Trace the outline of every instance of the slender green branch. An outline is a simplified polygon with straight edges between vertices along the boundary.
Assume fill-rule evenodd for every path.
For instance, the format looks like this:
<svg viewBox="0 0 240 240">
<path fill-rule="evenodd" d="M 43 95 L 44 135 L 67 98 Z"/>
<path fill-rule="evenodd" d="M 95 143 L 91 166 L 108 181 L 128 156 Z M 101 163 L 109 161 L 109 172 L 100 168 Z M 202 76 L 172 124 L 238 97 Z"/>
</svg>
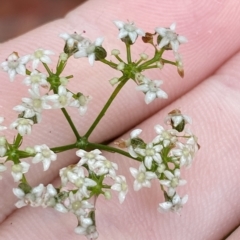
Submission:
<svg viewBox="0 0 240 240">
<path fill-rule="evenodd" d="M 177 65 L 176 62 L 170 61 L 166 59 L 163 59 L 162 57 L 162 62 L 165 63 L 172 64 L 170 65 L 175 65 L 176 66 Z"/>
<path fill-rule="evenodd" d="M 52 151 L 56 153 L 58 153 L 69 150 L 76 148 L 76 143 L 72 144 L 71 144 L 58 147 L 51 148 Z"/>
<path fill-rule="evenodd" d="M 53 74 L 46 63 L 42 63 L 44 66 L 49 75 L 50 76 L 54 75 Z"/>
<path fill-rule="evenodd" d="M 128 64 L 132 63 L 131 56 L 131 45 L 130 44 L 126 44 L 127 56 L 127 58 Z"/>
<path fill-rule="evenodd" d="M 119 80 L 120 83 L 117 86 L 114 91 L 109 98 L 107 102 L 101 111 L 98 116 L 90 127 L 86 134 L 84 136 L 87 140 L 97 125 L 105 114 L 107 110 L 121 89 L 125 84 L 129 78 L 123 75 Z"/>
<path fill-rule="evenodd" d="M 95 143 L 90 143 L 89 141 L 88 146 L 89 147 L 96 149 L 103 150 L 114 153 L 118 153 L 122 155 L 135 160 L 140 162 L 143 161 L 139 158 L 136 158 L 132 157 L 129 153 L 120 149 L 116 148 L 106 145 Z"/>
<path fill-rule="evenodd" d="M 119 62 L 124 62 L 118 55 L 114 55 Z"/>
<path fill-rule="evenodd" d="M 81 137 L 78 132 L 73 122 L 72 121 L 72 120 L 67 111 L 65 108 L 61 108 L 61 110 L 66 118 L 69 124 L 77 139 L 79 139 Z"/>
<path fill-rule="evenodd" d="M 157 51 L 155 52 L 155 56 L 151 59 L 145 62 L 138 67 L 141 69 L 145 69 L 145 67 L 147 67 L 152 64 L 155 63 L 155 62 L 160 60 L 162 55 L 164 51 L 163 47 L 159 52 Z"/>
<path fill-rule="evenodd" d="M 105 59 L 101 59 L 98 61 L 102 61 L 101 62 L 106 64 L 115 69 L 117 68 L 117 64 L 114 63 Z"/>
<path fill-rule="evenodd" d="M 14 144 L 17 148 L 21 145 L 22 139 L 23 138 L 18 132 L 18 134 L 14 142 Z"/>
</svg>

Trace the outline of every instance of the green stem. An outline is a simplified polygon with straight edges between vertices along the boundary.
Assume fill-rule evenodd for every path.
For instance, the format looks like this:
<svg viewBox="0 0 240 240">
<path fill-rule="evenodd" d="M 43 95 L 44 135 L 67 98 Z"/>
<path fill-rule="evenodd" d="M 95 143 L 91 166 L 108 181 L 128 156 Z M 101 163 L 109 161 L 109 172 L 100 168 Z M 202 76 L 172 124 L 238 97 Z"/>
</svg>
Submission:
<svg viewBox="0 0 240 240">
<path fill-rule="evenodd" d="M 120 83 L 118 85 L 115 89 L 114 91 L 109 98 L 107 102 L 97 117 L 93 123 L 90 127 L 86 134 L 84 136 L 87 140 L 97 125 L 105 114 L 107 110 L 121 89 L 125 84 L 129 78 L 123 75 L 119 80 Z"/>
<path fill-rule="evenodd" d="M 19 134 L 18 134 L 15 140 L 14 144 L 17 148 L 21 145 L 22 139 L 23 137 Z"/>
<path fill-rule="evenodd" d="M 44 66 L 49 75 L 50 76 L 54 75 L 53 74 L 46 63 L 42 63 Z"/>
<path fill-rule="evenodd" d="M 176 62 L 170 61 L 166 59 L 163 59 L 162 57 L 162 62 L 165 63 L 171 64 L 176 66 Z"/>
<path fill-rule="evenodd" d="M 118 153 L 122 155 L 135 160 L 140 162 L 142 161 L 141 159 L 132 157 L 129 153 L 120 149 L 116 148 L 106 145 L 95 143 L 88 142 L 88 147 L 95 149 L 103 150 L 109 152 L 114 153 Z"/>
<path fill-rule="evenodd" d="M 131 48 L 130 50 L 131 45 L 127 44 L 126 43 L 127 57 L 128 64 L 132 63 L 131 56 Z"/>
<path fill-rule="evenodd" d="M 71 144 L 58 147 L 52 148 L 51 149 L 54 153 L 58 153 L 69 150 L 76 148 L 76 144 L 74 143 L 75 144 Z"/>
<path fill-rule="evenodd" d="M 101 59 L 98 61 L 102 61 L 101 62 L 106 64 L 115 69 L 117 68 L 117 64 L 116 64 L 105 59 Z"/>
<path fill-rule="evenodd" d="M 151 59 L 145 62 L 138 67 L 140 69 L 145 69 L 145 67 L 147 67 L 152 64 L 155 63 L 155 62 L 160 60 L 162 55 L 164 51 L 164 49 L 161 49 L 158 53 L 158 51 L 155 52 L 155 56 Z"/>
<path fill-rule="evenodd" d="M 73 122 L 72 121 L 72 120 L 67 111 L 65 108 L 61 108 L 61 109 L 69 124 L 77 139 L 81 138 L 80 137 L 80 136 Z"/>
</svg>

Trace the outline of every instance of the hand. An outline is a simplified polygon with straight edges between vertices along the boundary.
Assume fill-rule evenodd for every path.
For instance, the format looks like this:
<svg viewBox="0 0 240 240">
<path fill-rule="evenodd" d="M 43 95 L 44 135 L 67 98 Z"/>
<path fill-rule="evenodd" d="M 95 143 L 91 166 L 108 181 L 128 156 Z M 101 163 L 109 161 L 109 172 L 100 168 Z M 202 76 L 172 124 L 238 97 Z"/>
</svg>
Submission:
<svg viewBox="0 0 240 240">
<path fill-rule="evenodd" d="M 143 189 L 138 192 L 130 191 L 124 203 L 120 205 L 115 197 L 109 201 L 99 197 L 96 210 L 97 226 L 100 235 L 99 239 L 134 239 L 144 240 L 149 239 L 223 239 L 239 225 L 239 168 L 239 136 L 238 131 L 240 112 L 239 104 L 240 100 L 240 67 L 240 56 L 238 52 L 240 45 L 238 34 L 240 30 L 240 9 L 234 0 L 205 2 L 199 1 L 167 1 L 150 2 L 145 0 L 133 1 L 86 1 L 64 19 L 53 22 L 6 43 L 0 46 L 1 62 L 12 52 L 16 51 L 21 55 L 27 54 L 40 47 L 59 53 L 62 49 L 64 42 L 57 37 L 60 33 L 86 30 L 87 36 L 93 39 L 100 36 L 105 36 L 104 45 L 108 46 L 108 50 L 118 47 L 120 42 L 117 38 L 118 31 L 110 21 L 132 19 L 138 26 L 147 31 L 153 32 L 156 26 L 168 26 L 175 20 L 177 24 L 177 31 L 188 38 L 189 43 L 181 46 L 180 51 L 184 59 L 185 78 L 181 79 L 171 66 L 153 73 L 154 79 L 164 79 L 164 89 L 169 95 L 168 100 L 158 100 L 146 107 L 144 95 L 136 91 L 133 83 L 128 83 L 102 120 L 92 137 L 93 141 L 100 142 L 118 139 L 133 128 L 142 128 L 144 137 L 151 138 L 154 132 L 153 126 L 158 123 L 162 124 L 164 116 L 172 110 L 178 108 L 193 118 L 194 133 L 198 136 L 201 148 L 191 169 L 183 171 L 184 177 L 189 183 L 180 190 L 189 195 L 189 200 L 182 210 L 180 217 L 176 214 L 161 214 L 157 212 L 157 205 L 165 200 L 156 181 L 150 189 Z M 10 173 L 5 173 L 0 184 L 0 223 L 0 239 L 85 239 L 72 232 L 77 223 L 74 215 L 61 214 L 50 208 L 44 209 L 27 207 L 16 210 L 14 204 L 17 200 L 10 189 L 15 187 Z M 87 114 L 83 119 L 75 115 L 74 119 L 82 133 L 89 127 L 113 90 L 108 81 L 114 73 L 98 62 L 92 69 L 86 61 L 74 60 L 69 63 L 67 73 L 75 75 L 73 86 L 94 97 Z M 26 138 L 25 144 L 39 144 L 47 142 L 49 146 L 59 144 L 67 144 L 73 137 L 66 124 L 61 112 L 56 110 L 45 114 L 43 123 L 34 127 L 34 134 Z M 6 123 L 10 123 L 17 116 L 12 110 L 28 92 L 17 78 L 14 83 L 10 82 L 6 74 L 1 71 L 1 115 L 6 118 Z M 58 159 L 47 172 L 40 171 L 37 165 L 32 166 L 27 176 L 33 186 L 41 183 L 58 183 L 58 169 L 78 160 L 73 150 L 59 155 Z M 115 154 L 106 155 L 119 165 L 119 173 L 128 175 L 129 188 L 133 180 L 129 173 L 130 160 Z M 229 239 L 240 239 L 240 229 L 237 229 Z"/>
</svg>

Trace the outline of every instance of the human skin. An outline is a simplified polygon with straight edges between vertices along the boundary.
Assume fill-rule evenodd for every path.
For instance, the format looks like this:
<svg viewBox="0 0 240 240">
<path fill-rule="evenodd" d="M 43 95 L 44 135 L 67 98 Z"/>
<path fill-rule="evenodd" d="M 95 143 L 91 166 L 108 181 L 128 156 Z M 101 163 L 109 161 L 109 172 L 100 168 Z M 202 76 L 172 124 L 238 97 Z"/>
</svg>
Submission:
<svg viewBox="0 0 240 240">
<path fill-rule="evenodd" d="M 197 239 L 215 240 L 222 239 L 234 230 L 234 232 L 228 239 L 240 239 L 240 230 L 235 230 L 240 222 L 239 186 L 240 178 L 239 148 L 240 90 L 240 42 L 237 36 L 240 29 L 240 7 L 235 0 L 221 1 L 162 0 L 149 2 L 145 0 L 134 1 L 100 0 L 93 0 L 86 2 L 70 13 L 63 19 L 50 23 L 13 40 L 0 45 L 0 61 L 2 62 L 11 52 L 16 51 L 22 56 L 30 53 L 40 47 L 54 51 L 56 55 L 53 59 L 53 67 L 58 54 L 63 50 L 63 40 L 57 37 L 61 33 L 85 30 L 88 37 L 93 40 L 101 36 L 105 37 L 103 45 L 109 51 L 114 48 L 118 48 L 124 53 L 124 46 L 117 38 L 118 30 L 110 21 L 117 20 L 132 20 L 145 31 L 153 32 L 156 26 L 168 27 L 174 20 L 177 24 L 177 32 L 187 37 L 189 42 L 181 46 L 179 50 L 184 60 L 185 77 L 181 79 L 172 65 L 150 73 L 152 78 L 164 80 L 163 89 L 170 97 L 166 100 L 157 99 L 147 106 L 144 101 L 144 95 L 136 90 L 132 82 L 127 84 L 91 136 L 92 141 L 100 142 L 123 138 L 128 138 L 129 130 L 137 128 L 143 129 L 142 137 L 151 140 L 154 136 L 154 125 L 163 124 L 163 120 L 167 113 L 176 108 L 180 109 L 183 113 L 191 116 L 193 120 L 193 132 L 197 135 L 201 148 L 197 155 L 191 168 L 182 170 L 182 177 L 189 183 L 181 188 L 180 193 L 189 195 L 189 200 L 182 210 L 180 215 L 171 213 L 162 215 L 157 210 L 157 205 L 165 200 L 157 182 L 153 183 L 152 189 L 142 189 L 135 193 L 131 187 L 133 180 L 129 172 L 129 166 L 139 166 L 126 158 L 115 154 L 104 154 L 119 165 L 119 174 L 126 175 L 130 190 L 123 205 L 119 204 L 116 196 L 111 200 L 105 200 L 101 195 L 97 202 L 96 211 L 97 225 L 100 240 L 119 240 L 172 239 L 187 240 Z M 21 239 L 85 239 L 73 232 L 77 224 L 74 215 L 59 213 L 52 209 L 47 209 L 26 207 L 18 210 L 14 205 L 17 200 L 11 189 L 17 185 L 13 183 L 10 171 L 2 174 L 4 179 L 0 182 L 0 240 Z M 87 60 L 70 60 L 65 75 L 72 74 L 76 77 L 70 87 L 91 95 L 93 99 L 84 118 L 74 115 L 73 119 L 82 134 L 87 130 L 113 90 L 107 80 L 119 75 L 99 62 L 93 67 L 88 66 Z M 45 143 L 51 147 L 69 143 L 75 139 L 60 111 L 51 111 L 44 114 L 43 126 L 34 126 L 32 135 L 26 138 L 26 145 L 40 144 Z M 1 84 L 0 95 L 1 116 L 5 117 L 5 123 L 11 123 L 17 116 L 11 109 L 20 102 L 21 97 L 27 96 L 27 91 L 21 82 L 23 78 L 17 77 L 14 83 L 10 82 L 6 73 L 0 72 Z M 58 169 L 78 161 L 74 151 L 59 154 L 58 160 L 52 164 L 48 171 L 43 172 L 40 165 L 32 166 L 27 176 L 33 186 L 43 183 L 58 183 Z M 141 45 L 142 49 L 136 45 L 133 51 L 137 53 L 150 49 L 150 45 Z"/>
</svg>

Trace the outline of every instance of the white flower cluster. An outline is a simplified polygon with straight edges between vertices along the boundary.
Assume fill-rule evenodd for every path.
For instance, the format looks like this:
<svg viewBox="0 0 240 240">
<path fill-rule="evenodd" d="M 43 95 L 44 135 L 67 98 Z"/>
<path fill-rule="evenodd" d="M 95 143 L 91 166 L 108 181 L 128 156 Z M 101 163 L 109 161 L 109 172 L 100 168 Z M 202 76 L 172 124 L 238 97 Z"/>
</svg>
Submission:
<svg viewBox="0 0 240 240">
<path fill-rule="evenodd" d="M 181 114 L 180 110 L 174 110 L 177 112 L 170 113 L 166 120 L 166 122 L 172 125 L 173 129 L 167 129 L 162 126 L 158 125 L 155 126 L 155 130 L 157 135 L 150 143 L 145 143 L 139 136 L 142 131 L 141 129 L 135 129 L 130 134 L 130 139 L 126 140 L 121 144 L 117 145 L 128 148 L 128 152 L 132 157 L 140 159 L 142 161 L 138 169 L 130 167 L 130 171 L 134 179 L 134 190 L 137 191 L 144 187 L 151 187 L 151 181 L 154 179 L 158 179 L 159 183 L 166 194 L 167 198 L 165 203 L 159 203 L 159 211 L 179 211 L 184 203 L 185 204 L 188 198 L 187 195 L 182 198 L 176 193 L 177 187 L 186 184 L 186 180 L 181 179 L 180 175 L 180 170 L 183 166 L 187 167 L 191 165 L 194 155 L 198 149 L 197 138 L 188 130 L 180 134 L 176 129 L 180 124 L 184 124 L 191 122 L 190 118 Z"/>
<path fill-rule="evenodd" d="M 27 87 L 31 87 L 28 90 L 30 96 L 22 98 L 22 103 L 12 108 L 19 113 L 21 117 L 15 120 L 10 126 L 11 129 L 17 129 L 18 133 L 22 136 L 31 134 L 32 127 L 34 123 L 34 117 L 36 122 L 40 122 L 43 109 L 49 109 L 64 108 L 70 106 L 80 109 L 79 110 L 80 115 L 84 115 L 87 110 L 87 105 L 91 97 L 81 94 L 74 97 L 72 93 L 66 88 L 66 81 L 61 81 L 63 77 L 59 78 L 59 82 L 58 91 L 54 94 L 50 94 L 51 86 L 47 74 L 39 72 L 37 68 L 40 62 L 44 64 L 50 64 L 52 59 L 48 56 L 54 54 L 51 50 L 37 49 L 33 54 L 21 57 L 20 58 L 16 52 L 14 52 L 8 57 L 6 61 L 1 64 L 2 69 L 8 73 L 11 81 L 13 81 L 16 75 L 19 74 L 27 77 L 22 81 Z M 32 73 L 27 69 L 26 64 L 30 62 L 32 60 Z"/>
</svg>

